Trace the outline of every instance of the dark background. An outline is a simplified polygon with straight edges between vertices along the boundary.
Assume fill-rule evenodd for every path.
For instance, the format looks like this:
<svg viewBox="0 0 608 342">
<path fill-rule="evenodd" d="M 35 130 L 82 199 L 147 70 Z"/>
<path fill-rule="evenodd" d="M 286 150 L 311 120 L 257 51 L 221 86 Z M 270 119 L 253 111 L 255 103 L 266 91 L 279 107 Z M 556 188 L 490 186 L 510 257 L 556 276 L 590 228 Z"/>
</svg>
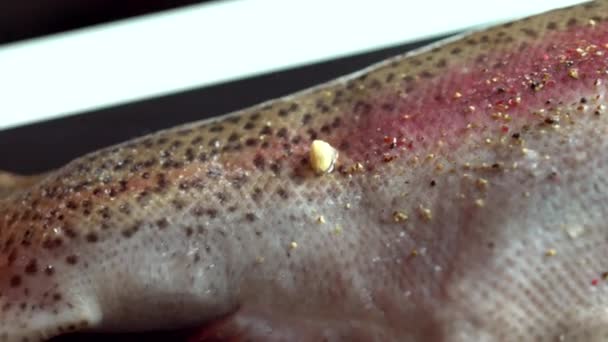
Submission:
<svg viewBox="0 0 608 342">
<path fill-rule="evenodd" d="M 188 5 L 212 1 L 192 0 L 1 0 L 0 5 L 0 44 L 46 35 L 136 16 Z"/>
<path fill-rule="evenodd" d="M 6 130 L 0 130 L 0 169 L 29 174 L 59 167 L 72 159 L 90 151 L 164 128 L 191 121 L 198 120 L 240 109 L 266 100 L 288 94 L 363 68 L 373 63 L 428 43 L 424 41 L 399 46 L 243 80 L 142 101 Z M 182 0 L 127 0 L 119 1 L 97 0 L 10 0 L 0 2 L 0 44 L 61 32 L 78 28 L 206 1 Z M 54 342 L 97 341 L 183 341 L 183 333 L 132 335 L 76 335 L 55 339 Z"/>
</svg>

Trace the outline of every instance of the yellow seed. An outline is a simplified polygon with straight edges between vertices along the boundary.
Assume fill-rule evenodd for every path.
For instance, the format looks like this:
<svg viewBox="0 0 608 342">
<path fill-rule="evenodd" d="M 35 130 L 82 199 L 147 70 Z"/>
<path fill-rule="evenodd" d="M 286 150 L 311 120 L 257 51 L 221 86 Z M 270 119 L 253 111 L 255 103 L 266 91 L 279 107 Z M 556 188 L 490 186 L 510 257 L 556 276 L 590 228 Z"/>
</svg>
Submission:
<svg viewBox="0 0 608 342">
<path fill-rule="evenodd" d="M 353 172 L 360 172 L 364 170 L 364 169 L 363 165 L 359 162 L 358 162 L 351 166 L 349 171 L 352 173 Z"/>
<path fill-rule="evenodd" d="M 328 173 L 332 171 L 336 162 L 338 157 L 338 153 L 336 149 L 326 142 L 321 140 L 314 140 L 311 145 L 310 150 L 310 163 L 312 168 L 315 172 L 319 174 Z"/>
<path fill-rule="evenodd" d="M 393 220 L 396 222 L 402 222 L 407 220 L 408 218 L 408 216 L 404 213 L 403 212 L 395 211 L 393 214 Z"/>
<path fill-rule="evenodd" d="M 294 241 L 292 241 L 290 245 L 291 250 L 292 249 L 296 249 L 298 246 L 298 244 Z"/>
<path fill-rule="evenodd" d="M 418 253 L 417 249 L 413 249 L 410 254 L 412 257 L 416 257 L 419 253 Z"/>
<path fill-rule="evenodd" d="M 345 207 L 347 208 L 345 209 L 350 209 L 351 208 L 351 204 L 350 203 L 346 203 Z"/>
<path fill-rule="evenodd" d="M 430 209 L 422 207 L 419 208 L 419 209 L 421 217 L 424 219 L 428 221 L 432 220 L 432 213 Z"/>
<path fill-rule="evenodd" d="M 582 56 L 586 56 L 586 54 L 585 49 L 584 51 L 581 47 L 577 47 L 579 48 L 576 48 L 577 53 L 578 53 Z"/>
<path fill-rule="evenodd" d="M 485 189 L 487 188 L 488 182 L 486 179 L 480 178 L 477 181 L 477 186 L 481 189 Z"/>
<path fill-rule="evenodd" d="M 463 97 L 461 96 L 463 95 L 459 92 L 456 92 L 455 91 L 454 96 L 455 99 Z"/>
<path fill-rule="evenodd" d="M 556 251 L 555 249 L 551 248 L 552 249 L 548 249 L 545 254 L 547 255 L 545 256 L 555 256 L 557 252 Z"/>
<path fill-rule="evenodd" d="M 476 199 L 475 201 L 475 205 L 479 207 L 484 207 L 485 205 L 485 201 L 482 199 Z"/>
<path fill-rule="evenodd" d="M 324 216 L 322 215 L 317 218 L 317 222 L 320 224 L 324 224 L 326 222 Z"/>
<path fill-rule="evenodd" d="M 503 117 L 503 114 L 501 112 L 498 112 L 491 114 L 491 117 L 494 119 L 499 119 Z"/>
<path fill-rule="evenodd" d="M 568 70 L 568 74 L 571 78 L 578 79 L 579 77 L 578 69 L 574 68 L 572 68 Z"/>
</svg>

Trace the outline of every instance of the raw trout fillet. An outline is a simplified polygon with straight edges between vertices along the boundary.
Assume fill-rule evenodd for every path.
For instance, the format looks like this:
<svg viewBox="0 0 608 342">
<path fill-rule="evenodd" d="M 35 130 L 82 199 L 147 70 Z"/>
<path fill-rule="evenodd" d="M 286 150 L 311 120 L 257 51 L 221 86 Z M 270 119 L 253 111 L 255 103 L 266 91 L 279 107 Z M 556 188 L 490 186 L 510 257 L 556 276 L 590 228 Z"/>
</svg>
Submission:
<svg viewBox="0 0 608 342">
<path fill-rule="evenodd" d="M 75 331 L 119 332 L 201 327 L 193 341 L 608 341 L 608 246 L 608 151 L 608 1 L 598 1 L 549 13 L 462 36 L 384 62 L 316 88 L 218 118 L 173 128 L 89 154 L 39 178 L 4 177 L 0 202 L 0 342 L 34 342 Z"/>
</svg>

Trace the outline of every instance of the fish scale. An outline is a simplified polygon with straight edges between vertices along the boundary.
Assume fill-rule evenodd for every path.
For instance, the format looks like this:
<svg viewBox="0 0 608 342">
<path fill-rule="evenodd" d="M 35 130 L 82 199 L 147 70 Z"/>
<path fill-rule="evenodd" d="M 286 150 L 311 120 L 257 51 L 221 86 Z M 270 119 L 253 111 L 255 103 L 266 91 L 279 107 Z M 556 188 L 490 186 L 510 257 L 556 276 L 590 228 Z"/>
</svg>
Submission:
<svg viewBox="0 0 608 342">
<path fill-rule="evenodd" d="M 608 339 L 604 274 L 608 268 L 605 245 L 606 183 L 602 173 L 608 165 L 605 112 L 608 63 L 608 1 L 599 1 L 552 12 L 458 37 L 382 62 L 357 73 L 302 92 L 221 117 L 172 128 L 90 154 L 43 176 L 29 178 L 0 174 L 0 216 L 0 341 L 39 341 L 73 331 L 135 331 L 202 327 L 192 340 L 315 341 L 522 341 L 602 341 Z M 334 172 L 319 175 L 310 168 L 309 149 L 315 139 L 327 142 L 339 151 Z"/>
</svg>

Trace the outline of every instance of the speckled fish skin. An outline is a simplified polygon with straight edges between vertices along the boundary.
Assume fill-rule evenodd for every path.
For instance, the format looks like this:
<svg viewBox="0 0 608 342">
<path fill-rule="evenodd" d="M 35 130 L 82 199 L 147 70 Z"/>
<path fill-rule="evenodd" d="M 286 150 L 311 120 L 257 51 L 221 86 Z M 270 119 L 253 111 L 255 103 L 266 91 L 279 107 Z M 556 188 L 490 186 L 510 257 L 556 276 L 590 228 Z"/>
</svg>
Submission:
<svg viewBox="0 0 608 342">
<path fill-rule="evenodd" d="M 196 340 L 216 338 L 256 341 L 485 341 L 608 341 L 607 230 L 608 114 L 605 109 L 608 74 L 608 1 L 601 1 L 549 13 L 472 34 L 381 63 L 362 72 L 313 89 L 217 119 L 176 127 L 83 157 L 29 186 L 20 187 L 0 201 L 0 342 L 38 341 L 70 331 L 131 331 L 206 326 Z M 309 145 L 314 138 L 325 140 L 340 151 L 335 171 L 319 177 L 310 170 L 307 159 Z"/>
</svg>

